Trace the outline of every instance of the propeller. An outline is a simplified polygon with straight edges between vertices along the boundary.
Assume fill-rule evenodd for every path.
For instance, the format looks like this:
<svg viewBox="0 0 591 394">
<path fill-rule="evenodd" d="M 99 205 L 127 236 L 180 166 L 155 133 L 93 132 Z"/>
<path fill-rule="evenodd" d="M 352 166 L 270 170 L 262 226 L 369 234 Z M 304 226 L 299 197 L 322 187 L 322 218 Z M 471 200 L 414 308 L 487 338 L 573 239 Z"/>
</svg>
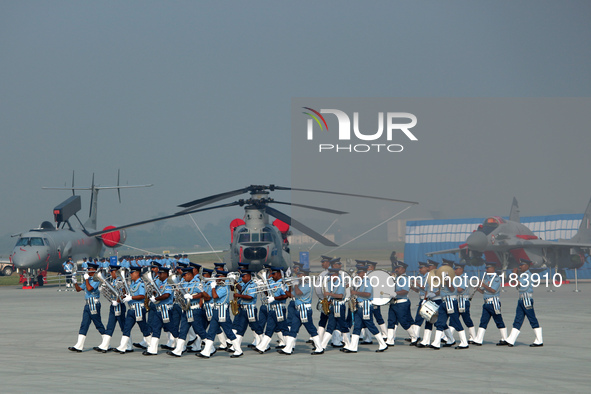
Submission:
<svg viewBox="0 0 591 394">
<path fill-rule="evenodd" d="M 341 211 L 327 208 L 324 208 L 307 205 L 300 204 L 294 203 L 284 202 L 273 200 L 267 202 L 272 203 L 287 205 L 295 206 L 310 209 L 316 210 L 333 214 L 339 214 L 337 215 L 347 214 L 348 212 Z"/>
<path fill-rule="evenodd" d="M 94 172 L 92 178 L 91 192 L 90 209 L 89 214 L 89 218 L 92 214 L 92 208 L 94 196 L 94 191 L 95 187 L 94 180 Z"/>
<path fill-rule="evenodd" d="M 177 212 L 177 213 L 161 217 L 150 219 L 121 226 L 109 229 L 91 233 L 86 233 L 88 237 L 99 236 L 106 233 L 113 232 L 124 229 L 154 222 L 169 219 L 178 217 L 194 213 L 210 210 L 221 208 L 230 207 L 244 204 L 240 200 L 235 202 L 229 203 L 216 206 L 199 209 L 193 209 L 195 210 Z"/>
<path fill-rule="evenodd" d="M 117 186 L 117 190 L 118 194 L 119 202 L 121 205 L 121 201 L 120 186 L 120 169 L 118 169 L 118 173 Z"/>
<path fill-rule="evenodd" d="M 322 244 L 326 246 L 337 247 L 338 245 L 328 239 L 310 228 L 306 226 L 302 223 L 279 211 L 272 207 L 266 206 L 265 208 L 265 212 L 274 217 L 288 224 L 314 239 Z"/>
</svg>

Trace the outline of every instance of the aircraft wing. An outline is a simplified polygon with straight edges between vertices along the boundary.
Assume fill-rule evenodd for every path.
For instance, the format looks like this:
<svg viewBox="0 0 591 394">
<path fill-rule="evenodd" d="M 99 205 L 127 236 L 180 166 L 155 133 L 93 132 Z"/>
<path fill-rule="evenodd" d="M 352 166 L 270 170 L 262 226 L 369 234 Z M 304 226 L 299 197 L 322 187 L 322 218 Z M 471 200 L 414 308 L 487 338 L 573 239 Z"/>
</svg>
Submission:
<svg viewBox="0 0 591 394">
<path fill-rule="evenodd" d="M 591 248 L 591 243 L 581 243 L 573 242 L 569 240 L 566 240 L 562 241 L 540 241 L 535 243 L 535 246 L 548 247 L 574 247 L 587 248 Z M 527 248 L 527 245 L 522 246 L 526 248 Z"/>
<path fill-rule="evenodd" d="M 430 257 L 430 256 L 434 255 L 452 253 L 458 253 L 462 250 L 459 248 L 455 248 L 453 249 L 441 250 L 437 251 L 429 252 L 425 254 Z"/>
</svg>

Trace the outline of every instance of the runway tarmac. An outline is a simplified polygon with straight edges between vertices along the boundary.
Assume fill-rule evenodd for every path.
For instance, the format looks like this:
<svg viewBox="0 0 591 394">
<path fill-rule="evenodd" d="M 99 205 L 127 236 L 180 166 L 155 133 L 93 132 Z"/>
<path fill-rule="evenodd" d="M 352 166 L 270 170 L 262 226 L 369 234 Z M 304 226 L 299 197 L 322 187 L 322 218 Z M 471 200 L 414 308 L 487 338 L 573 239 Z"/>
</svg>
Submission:
<svg viewBox="0 0 591 394">
<path fill-rule="evenodd" d="M 170 357 L 161 349 L 158 356 L 147 357 L 138 352 L 122 355 L 114 353 L 100 354 L 91 349 L 100 343 L 100 336 L 91 324 L 84 352 L 74 353 L 66 350 L 76 342 L 84 302 L 82 293 L 58 292 L 55 285 L 26 291 L 15 287 L 0 287 L 0 342 L 1 356 L 0 381 L 3 392 L 109 391 L 116 392 L 215 392 L 238 393 L 299 391 L 304 392 L 418 392 L 424 390 L 450 392 L 587 392 L 590 383 L 591 343 L 588 338 L 591 324 L 591 310 L 589 306 L 591 283 L 579 284 L 580 293 L 573 293 L 574 285 L 564 285 L 551 294 L 544 287 L 535 290 L 535 310 L 543 330 L 544 346 L 540 348 L 529 348 L 535 336 L 526 319 L 515 347 L 496 347 L 500 334 L 491 320 L 482 347 L 471 346 L 468 350 L 442 349 L 438 351 L 407 346 L 403 339 L 407 334 L 399 327 L 397 345 L 383 353 L 374 353 L 378 345 L 361 346 L 358 354 L 346 354 L 331 348 L 321 356 L 310 356 L 311 345 L 305 344 L 307 336 L 303 327 L 293 356 L 282 356 L 275 352 L 260 355 L 244 346 L 244 357 L 232 360 L 227 352 L 219 352 L 208 361 L 187 353 L 181 358 Z M 508 289 L 501 295 L 503 316 L 509 331 L 514 317 L 517 295 L 516 289 Z M 482 300 L 476 297 L 472 307 L 472 317 L 478 327 Z M 139 340 L 141 335 L 136 325 L 132 333 L 133 340 Z M 120 333 L 116 329 L 112 344 L 119 345 Z M 244 345 L 253 339 L 248 330 Z M 107 308 L 103 308 L 103 322 L 107 321 Z M 414 312 L 417 299 L 416 294 L 412 299 Z M 387 307 L 382 307 L 383 315 L 387 316 Z M 315 310 L 314 321 L 319 318 Z"/>
</svg>

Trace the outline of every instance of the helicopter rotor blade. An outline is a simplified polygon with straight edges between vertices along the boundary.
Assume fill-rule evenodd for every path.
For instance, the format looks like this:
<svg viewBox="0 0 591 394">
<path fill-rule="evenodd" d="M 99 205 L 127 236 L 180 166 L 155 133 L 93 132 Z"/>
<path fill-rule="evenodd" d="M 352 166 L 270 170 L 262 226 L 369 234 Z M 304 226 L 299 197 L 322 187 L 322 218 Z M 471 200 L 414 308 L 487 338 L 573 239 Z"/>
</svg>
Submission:
<svg viewBox="0 0 591 394">
<path fill-rule="evenodd" d="M 288 224 L 314 239 L 322 244 L 326 246 L 330 246 L 334 247 L 339 246 L 328 239 L 300 222 L 281 212 L 271 207 L 265 206 L 265 211 L 272 216 Z"/>
<path fill-rule="evenodd" d="M 274 201 L 269 201 L 269 203 L 275 203 L 279 204 L 295 206 L 310 209 L 316 210 L 329 213 L 341 215 L 344 214 L 348 214 L 348 212 L 342 211 L 326 208 L 312 206 L 294 203 L 284 202 L 278 201 L 272 200 Z"/>
<path fill-rule="evenodd" d="M 403 200 L 395 199 L 380 197 L 365 195 L 337 192 L 321 190 L 309 189 L 295 188 L 279 186 L 275 185 L 270 185 L 271 190 L 284 190 L 299 191 L 321 193 L 329 194 L 365 198 L 374 199 L 395 202 L 399 202 L 411 204 L 418 204 L 418 202 Z"/>
<path fill-rule="evenodd" d="M 251 188 L 247 187 L 227 192 L 221 193 L 206 197 L 198 199 L 179 205 L 177 206 L 186 209 L 179 212 L 184 212 L 193 209 L 209 204 L 229 198 L 248 192 Z"/>
<path fill-rule="evenodd" d="M 91 233 L 86 233 L 88 237 L 99 236 L 103 234 L 112 232 L 141 225 L 163 220 L 174 218 L 194 213 L 210 210 L 241 205 L 241 202 L 238 201 L 234 202 L 211 207 L 181 211 L 174 214 L 163 216 L 158 218 L 150 219 L 121 226 L 107 230 L 100 231 Z"/>
</svg>

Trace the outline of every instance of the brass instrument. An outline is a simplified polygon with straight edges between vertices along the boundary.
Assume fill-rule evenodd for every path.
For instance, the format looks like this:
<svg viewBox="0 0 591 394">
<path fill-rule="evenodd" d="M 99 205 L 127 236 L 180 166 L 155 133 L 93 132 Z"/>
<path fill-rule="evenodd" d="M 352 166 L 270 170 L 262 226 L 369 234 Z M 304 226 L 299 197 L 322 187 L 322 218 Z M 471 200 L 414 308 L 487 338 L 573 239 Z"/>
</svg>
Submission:
<svg viewBox="0 0 591 394">
<path fill-rule="evenodd" d="M 331 303 L 329 299 L 325 294 L 324 296 L 320 301 L 322 311 L 325 315 L 329 315 L 330 313 L 330 309 Z M 326 291 L 327 293 L 326 281 L 322 280 L 322 289 L 323 295 Z"/>
<path fill-rule="evenodd" d="M 256 278 L 255 283 L 257 286 L 257 293 L 262 293 L 267 295 L 265 296 L 269 296 L 273 293 L 268 282 L 267 278 L 269 270 L 265 268 L 256 273 Z M 261 301 L 264 305 L 268 305 L 267 297 L 263 297 Z"/>
<path fill-rule="evenodd" d="M 97 271 L 94 276 L 100 283 L 99 290 L 102 295 L 107 299 L 112 302 L 117 300 L 120 296 L 120 292 L 109 283 L 107 279 L 104 278 L 101 271 Z"/>
<path fill-rule="evenodd" d="M 190 309 L 191 303 L 184 298 L 184 295 L 187 293 L 183 286 L 180 285 L 180 280 L 178 275 L 171 275 L 169 278 L 173 284 L 174 294 L 174 302 L 178 304 L 184 312 Z"/>
<path fill-rule="evenodd" d="M 157 297 L 162 295 L 158 287 L 155 283 L 152 277 L 152 270 L 146 270 L 142 275 L 142 279 L 144 283 L 145 287 L 145 292 L 144 305 L 147 310 L 149 307 L 150 297 L 154 296 Z"/>
<path fill-rule="evenodd" d="M 128 270 L 127 268 L 123 267 L 117 272 L 117 273 L 122 281 L 122 282 L 124 285 L 125 290 L 126 294 L 131 296 L 132 295 L 129 286 L 128 281 L 127 283 L 126 273 Z"/>
<path fill-rule="evenodd" d="M 451 267 L 447 265 L 443 265 L 436 269 L 435 271 L 435 276 L 437 276 L 440 280 L 441 286 L 443 286 L 445 281 L 451 284 L 451 281 L 456 277 L 455 272 L 452 267 Z"/>
<path fill-rule="evenodd" d="M 352 291 L 348 301 L 349 308 L 352 313 L 354 313 L 356 312 L 358 307 L 357 296 L 352 294 Z M 351 283 L 353 283 L 353 280 L 356 275 L 351 277 Z M 357 288 L 352 288 L 352 290 L 357 290 Z"/>
</svg>

